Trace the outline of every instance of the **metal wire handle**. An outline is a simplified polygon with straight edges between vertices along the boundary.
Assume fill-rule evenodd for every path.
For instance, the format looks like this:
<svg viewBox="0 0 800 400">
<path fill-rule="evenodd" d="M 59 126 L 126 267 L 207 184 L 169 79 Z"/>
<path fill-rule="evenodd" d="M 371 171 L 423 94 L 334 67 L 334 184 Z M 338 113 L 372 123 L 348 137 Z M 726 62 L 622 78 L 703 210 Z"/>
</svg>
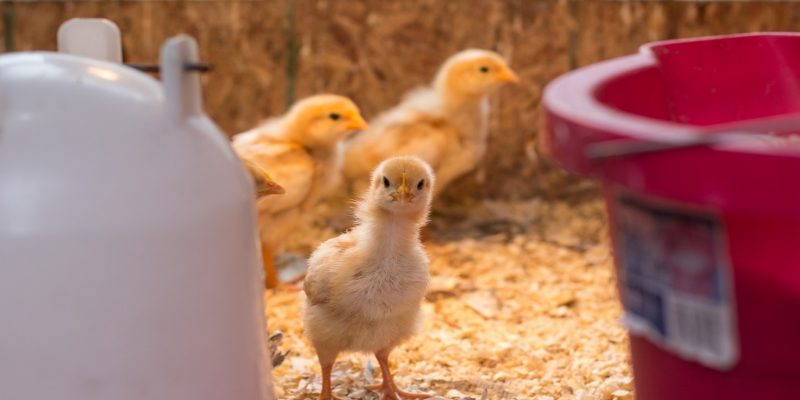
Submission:
<svg viewBox="0 0 800 400">
<path fill-rule="evenodd" d="M 617 140 L 594 143 L 587 146 L 585 152 L 586 158 L 598 161 L 611 158 L 640 155 L 687 148 L 708 146 L 724 144 L 741 143 L 748 140 L 762 140 L 776 137 L 772 135 L 756 133 L 740 132 L 723 133 L 719 132 L 699 135 L 686 139 L 675 141 L 650 141 L 634 139 L 628 140 Z"/>
<path fill-rule="evenodd" d="M 188 72 L 192 72 L 207 73 L 213 71 L 213 64 L 201 63 L 184 63 L 184 71 Z M 133 68 L 146 73 L 156 73 L 160 72 L 160 66 L 157 64 L 126 63 L 125 63 L 126 66 Z"/>
</svg>

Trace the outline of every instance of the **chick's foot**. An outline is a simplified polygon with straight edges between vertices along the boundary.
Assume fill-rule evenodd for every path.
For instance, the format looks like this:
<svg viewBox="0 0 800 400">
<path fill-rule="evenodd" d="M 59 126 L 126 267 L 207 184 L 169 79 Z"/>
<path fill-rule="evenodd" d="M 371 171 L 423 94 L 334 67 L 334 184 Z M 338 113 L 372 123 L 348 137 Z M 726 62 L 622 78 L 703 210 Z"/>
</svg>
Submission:
<svg viewBox="0 0 800 400">
<path fill-rule="evenodd" d="M 322 363 L 322 388 L 318 400 L 342 400 L 342 399 L 332 394 L 332 389 L 331 376 L 333 365 L 332 361 L 331 363 Z"/>
<path fill-rule="evenodd" d="M 425 399 L 433 396 L 429 394 L 419 393 L 411 393 L 400 390 L 395 383 L 390 368 L 388 358 L 390 350 L 383 350 L 375 353 L 376 359 L 377 359 L 381 369 L 382 379 L 382 383 L 378 385 L 368 385 L 366 388 L 373 391 L 382 391 L 383 393 L 382 400 L 388 400 L 413 399 Z"/>
<path fill-rule="evenodd" d="M 382 400 L 415 399 L 426 399 L 432 397 L 430 394 L 418 393 L 411 393 L 400 390 L 392 383 L 388 384 L 388 386 L 384 380 L 384 383 L 364 386 L 367 390 L 378 392 L 379 391 L 383 392 Z"/>
</svg>

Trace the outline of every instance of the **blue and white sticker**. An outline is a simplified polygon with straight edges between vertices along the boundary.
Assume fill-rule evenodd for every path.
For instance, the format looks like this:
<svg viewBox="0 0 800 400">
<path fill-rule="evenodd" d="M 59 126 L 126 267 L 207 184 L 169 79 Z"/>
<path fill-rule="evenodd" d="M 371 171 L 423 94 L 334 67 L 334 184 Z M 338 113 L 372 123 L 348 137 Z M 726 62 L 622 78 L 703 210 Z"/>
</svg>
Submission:
<svg viewBox="0 0 800 400">
<path fill-rule="evenodd" d="M 684 358 L 721 370 L 732 368 L 738 360 L 738 345 L 731 271 L 724 228 L 718 216 L 711 213 L 691 211 L 621 194 L 616 197 L 616 252 L 618 259 L 621 297 L 625 310 L 624 322 L 632 334 L 641 335 Z"/>
</svg>

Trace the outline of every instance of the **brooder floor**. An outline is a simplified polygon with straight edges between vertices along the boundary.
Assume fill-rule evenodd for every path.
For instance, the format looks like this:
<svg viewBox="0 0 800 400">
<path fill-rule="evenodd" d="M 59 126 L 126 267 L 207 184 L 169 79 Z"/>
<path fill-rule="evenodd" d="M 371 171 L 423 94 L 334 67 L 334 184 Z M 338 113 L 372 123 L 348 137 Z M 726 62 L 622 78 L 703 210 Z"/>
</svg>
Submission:
<svg viewBox="0 0 800 400">
<path fill-rule="evenodd" d="M 615 290 L 612 262 L 607 245 L 603 204 L 597 195 L 564 201 L 531 200 L 522 202 L 486 202 L 436 211 L 431 222 L 431 239 L 425 244 L 431 260 L 431 286 L 423 307 L 427 319 L 419 336 L 394 351 L 392 359 L 399 386 L 408 390 L 436 394 L 436 399 L 632 399 L 631 374 L 627 357 L 627 339 L 620 323 L 621 311 Z M 277 399 L 316 399 L 320 389 L 319 369 L 313 349 L 304 337 L 300 316 L 303 293 L 269 292 L 266 296 L 269 330 L 285 333 L 281 349 L 290 351 L 286 360 L 273 371 Z M 346 399 L 379 399 L 378 394 L 365 390 L 362 386 L 380 377 L 374 358 L 352 353 L 340 358 L 333 373 L 334 394 Z M 333 235 L 331 229 L 316 227 L 295 236 L 292 248 L 305 253 L 319 241 Z"/>
</svg>

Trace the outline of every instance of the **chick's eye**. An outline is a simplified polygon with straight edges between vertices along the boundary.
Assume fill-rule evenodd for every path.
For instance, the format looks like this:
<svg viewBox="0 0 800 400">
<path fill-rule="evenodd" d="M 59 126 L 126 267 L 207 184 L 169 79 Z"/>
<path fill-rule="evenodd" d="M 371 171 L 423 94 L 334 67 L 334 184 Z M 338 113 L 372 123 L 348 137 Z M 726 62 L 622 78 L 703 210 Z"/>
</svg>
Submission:
<svg viewBox="0 0 800 400">
<path fill-rule="evenodd" d="M 481 66 L 479 70 L 480 70 L 481 73 L 488 73 L 490 71 L 489 67 L 485 66 Z"/>
<path fill-rule="evenodd" d="M 328 117 L 332 120 L 334 120 L 335 121 L 340 119 L 341 118 L 340 114 L 336 113 L 330 113 Z"/>
<path fill-rule="evenodd" d="M 422 190 L 424 186 L 425 182 L 425 180 L 423 179 L 418 182 L 417 187 L 418 190 Z"/>
<path fill-rule="evenodd" d="M 385 177 L 382 178 L 384 187 L 388 188 L 390 185 L 390 181 Z"/>
</svg>

